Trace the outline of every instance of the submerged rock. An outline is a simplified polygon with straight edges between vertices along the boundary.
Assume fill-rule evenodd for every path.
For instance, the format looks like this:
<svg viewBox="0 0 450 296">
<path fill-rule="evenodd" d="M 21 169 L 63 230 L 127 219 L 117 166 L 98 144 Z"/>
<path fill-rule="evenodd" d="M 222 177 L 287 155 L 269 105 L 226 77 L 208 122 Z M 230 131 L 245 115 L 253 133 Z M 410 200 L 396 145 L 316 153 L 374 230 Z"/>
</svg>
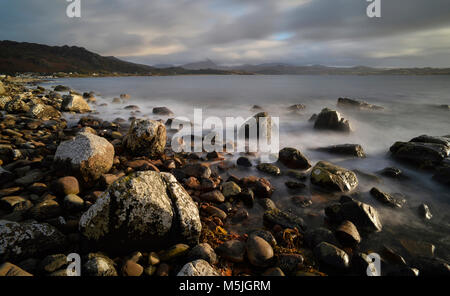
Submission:
<svg viewBox="0 0 450 296">
<path fill-rule="evenodd" d="M 387 193 L 380 191 L 378 188 L 374 187 L 370 190 L 371 195 L 379 201 L 384 204 L 386 204 L 392 207 L 398 208 L 402 208 L 406 201 L 405 199 L 393 197 L 393 196 Z"/>
<path fill-rule="evenodd" d="M 97 201 L 82 216 L 79 224 L 80 230 L 84 236 L 107 247 L 112 247 L 123 252 L 143 248 L 155 248 L 167 246 L 172 242 L 186 242 L 190 244 L 196 244 L 200 236 L 201 224 L 197 207 L 189 195 L 171 174 L 151 171 L 137 172 L 119 179 L 111 185 Z"/>
<path fill-rule="evenodd" d="M 123 143 L 125 149 L 133 155 L 139 156 L 156 157 L 161 155 L 164 151 L 166 143 L 166 129 L 163 123 L 158 121 L 141 119 L 135 119 L 132 123 L 127 134 L 124 138 Z"/>
<path fill-rule="evenodd" d="M 334 154 L 353 156 L 356 157 L 363 158 L 366 156 L 364 151 L 361 145 L 357 144 L 343 144 L 341 145 L 335 145 L 326 147 L 322 147 L 317 149 L 318 151 L 322 151 Z"/>
<path fill-rule="evenodd" d="M 346 192 L 354 190 L 358 185 L 358 181 L 357 177 L 355 173 L 349 170 L 324 161 L 319 161 L 313 168 L 311 172 L 311 182 L 316 185 L 320 186 L 326 189 L 333 191 L 337 191 Z"/>
<path fill-rule="evenodd" d="M 339 204 L 334 204 L 325 208 L 325 213 L 329 219 L 333 222 L 337 223 L 341 223 L 346 220 L 350 221 L 357 226 L 359 231 L 370 232 L 378 232 L 382 230 L 382 225 L 378 213 L 375 208 L 367 204 L 358 201 L 352 198 L 346 196 L 342 196 Z"/>
<path fill-rule="evenodd" d="M 292 148 L 286 147 L 288 148 L 283 148 L 279 153 L 279 161 L 285 165 L 287 167 L 293 169 L 301 169 L 305 170 L 310 168 L 312 166 L 311 165 L 308 159 L 298 150 L 294 148 Z"/>
<path fill-rule="evenodd" d="M 352 130 L 349 121 L 342 118 L 339 112 L 325 108 L 321 112 L 317 117 L 314 124 L 314 128 L 320 130 L 330 130 L 344 132 L 351 132 Z"/>
<path fill-rule="evenodd" d="M 281 169 L 276 166 L 272 164 L 268 163 L 260 163 L 262 164 L 258 164 L 257 168 L 258 170 L 275 176 L 279 176 L 281 173 Z"/>
<path fill-rule="evenodd" d="M 366 102 L 347 98 L 338 98 L 337 105 L 338 107 L 343 108 L 353 109 L 362 110 L 383 110 L 384 108 L 380 106 L 370 104 Z"/>
<path fill-rule="evenodd" d="M 74 139 L 63 142 L 57 148 L 54 158 L 55 166 L 64 168 L 82 177 L 87 182 L 90 180 L 96 180 L 100 178 L 102 174 L 107 173 L 111 168 L 113 164 L 114 154 L 114 147 L 104 138 L 88 133 L 79 133 Z"/>
</svg>

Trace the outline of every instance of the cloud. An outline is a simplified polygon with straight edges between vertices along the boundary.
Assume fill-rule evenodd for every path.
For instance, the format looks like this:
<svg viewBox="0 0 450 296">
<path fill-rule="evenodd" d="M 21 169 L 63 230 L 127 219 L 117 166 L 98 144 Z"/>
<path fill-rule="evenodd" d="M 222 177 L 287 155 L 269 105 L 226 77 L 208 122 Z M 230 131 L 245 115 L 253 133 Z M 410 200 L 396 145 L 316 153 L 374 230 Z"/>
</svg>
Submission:
<svg viewBox="0 0 450 296">
<path fill-rule="evenodd" d="M 371 19 L 366 16 L 366 8 L 369 3 L 364 0 L 153 0 L 148 1 L 132 0 L 82 0 L 82 16 L 79 20 L 66 18 L 65 11 L 68 3 L 64 1 L 45 0 L 35 1 L 17 0 L 11 1 L 0 1 L 0 39 L 34 42 L 55 45 L 78 45 L 104 55 L 113 55 L 137 62 L 149 64 L 166 63 L 181 64 L 209 58 L 224 64 L 275 62 L 285 62 L 299 64 L 309 64 L 391 66 L 450 66 L 450 0 L 382 0 L 382 19 Z"/>
</svg>

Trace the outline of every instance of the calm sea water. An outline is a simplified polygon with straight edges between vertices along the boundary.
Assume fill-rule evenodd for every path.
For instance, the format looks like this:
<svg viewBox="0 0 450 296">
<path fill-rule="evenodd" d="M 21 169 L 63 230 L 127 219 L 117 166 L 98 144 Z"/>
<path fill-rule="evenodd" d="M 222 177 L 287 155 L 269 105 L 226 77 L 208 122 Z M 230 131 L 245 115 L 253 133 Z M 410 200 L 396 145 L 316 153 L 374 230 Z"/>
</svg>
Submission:
<svg viewBox="0 0 450 296">
<path fill-rule="evenodd" d="M 327 160 L 348 168 L 372 174 L 388 166 L 395 166 L 403 169 L 409 180 L 396 181 L 383 178 L 377 184 L 369 178 L 360 177 L 360 199 L 375 206 L 380 212 L 386 230 L 368 239 L 368 248 L 378 244 L 393 244 L 400 237 L 430 242 L 437 246 L 436 253 L 450 261 L 450 190 L 431 179 L 431 173 L 417 171 L 394 161 L 389 156 L 389 147 L 396 141 L 408 141 L 412 138 L 424 134 L 439 136 L 450 135 L 450 111 L 437 108 L 437 105 L 450 104 L 450 76 L 173 76 L 164 77 L 82 78 L 62 79 L 44 84 L 48 86 L 63 84 L 81 92 L 92 91 L 97 93 L 98 104 L 109 103 L 106 107 L 95 107 L 103 118 L 111 120 L 120 117 L 126 119 L 131 115 L 129 110 L 124 110 L 124 104 L 112 104 L 112 99 L 123 93 L 131 94 L 131 100 L 125 104 L 140 105 L 141 113 L 135 116 L 158 118 L 151 113 L 153 107 L 166 106 L 178 116 L 184 116 L 192 119 L 194 108 L 201 108 L 204 116 L 235 116 L 249 117 L 255 114 L 250 108 L 256 103 L 272 115 L 280 117 L 280 148 L 289 146 L 298 148 L 313 161 Z M 313 113 L 318 113 L 324 107 L 335 108 L 338 97 L 356 98 L 385 107 L 384 111 L 374 112 L 339 110 L 350 122 L 355 131 L 350 135 L 331 133 L 319 133 L 313 130 L 308 120 Z M 270 178 L 277 189 L 272 199 L 282 208 L 292 209 L 308 219 L 308 224 L 317 226 L 323 223 L 323 206 L 335 197 L 311 191 L 301 194 L 311 197 L 315 203 L 311 208 L 297 209 L 289 202 L 293 192 L 288 192 L 284 185 L 285 178 Z M 349 159 L 312 151 L 316 147 L 346 143 L 361 144 L 369 157 L 364 159 Z M 395 210 L 382 206 L 367 193 L 373 185 L 389 193 L 402 193 L 409 203 L 405 209 Z M 417 206 L 426 202 L 431 208 L 434 215 L 431 222 L 424 222 L 417 216 Z M 308 107 L 301 115 L 293 115 L 286 112 L 289 105 L 302 103 Z M 260 223 L 260 209 L 256 207 L 250 211 L 256 218 L 245 224 Z M 253 168 L 246 171 L 232 170 L 235 175 L 260 174 Z"/>
</svg>

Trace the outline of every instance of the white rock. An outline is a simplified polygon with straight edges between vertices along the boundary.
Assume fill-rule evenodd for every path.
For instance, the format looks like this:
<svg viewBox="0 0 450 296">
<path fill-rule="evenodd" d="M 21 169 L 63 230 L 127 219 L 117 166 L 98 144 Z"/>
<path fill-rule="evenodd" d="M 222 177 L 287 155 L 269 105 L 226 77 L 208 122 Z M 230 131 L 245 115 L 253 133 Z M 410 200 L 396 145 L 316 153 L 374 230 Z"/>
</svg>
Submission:
<svg viewBox="0 0 450 296">
<path fill-rule="evenodd" d="M 219 276 L 219 273 L 206 261 L 202 259 L 200 259 L 192 262 L 190 262 L 184 265 L 177 275 L 178 276 Z"/>
</svg>

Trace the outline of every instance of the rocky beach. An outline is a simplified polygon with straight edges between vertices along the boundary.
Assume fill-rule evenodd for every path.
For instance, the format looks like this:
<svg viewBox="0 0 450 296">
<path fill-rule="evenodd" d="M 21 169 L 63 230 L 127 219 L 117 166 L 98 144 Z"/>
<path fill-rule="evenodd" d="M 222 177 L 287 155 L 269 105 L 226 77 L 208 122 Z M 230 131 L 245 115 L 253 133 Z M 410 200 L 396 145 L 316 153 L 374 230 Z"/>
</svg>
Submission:
<svg viewBox="0 0 450 296">
<path fill-rule="evenodd" d="M 366 276 L 370 270 L 374 275 L 371 253 L 380 255 L 382 275 L 426 276 L 431 275 L 450 275 L 449 233 L 448 215 L 436 221 L 434 210 L 427 202 L 418 202 L 399 192 L 387 192 L 383 187 L 383 182 L 398 184 L 399 189 L 409 177 L 398 167 L 388 167 L 376 172 L 353 170 L 333 161 L 332 157 L 314 161 L 307 156 L 311 152 L 281 145 L 275 163 L 260 162 L 258 153 L 207 152 L 199 153 L 174 152 L 170 145 L 174 131 L 170 124 L 177 113 L 164 106 L 153 108 L 152 114 L 160 119 L 146 119 L 129 94 L 118 94 L 108 104 L 98 99 L 95 89 L 75 89 L 62 85 L 43 87 L 39 81 L 27 81 L 8 75 L 0 83 L 0 275 L 19 276 L 66 276 L 69 264 L 68 255 L 75 253 L 81 256 L 81 276 L 310 276 L 347 275 Z M 396 141 L 385 149 L 390 159 L 417 172 L 427 172 L 431 177 L 427 181 L 447 189 L 450 184 L 450 135 L 417 135 L 408 141 Z M 299 117 L 316 133 L 328 132 L 338 137 L 353 133 L 352 121 L 346 118 L 346 112 L 383 112 L 383 107 L 360 100 L 337 98 L 336 109 L 324 108 L 310 118 Z M 356 143 L 349 144 L 343 137 L 340 144 L 314 148 L 323 155 L 336 155 L 354 160 L 367 158 L 363 145 Z M 96 109 L 107 104 L 116 105 L 130 113 L 128 118 L 119 117 L 109 121 Z M 405 210 L 410 220 L 392 226 L 386 220 Z M 271 113 L 258 106 L 249 106 L 255 118 L 270 117 Z M 301 113 L 307 106 L 298 104 L 284 107 L 291 114 Z M 271 197 L 281 191 L 288 202 L 280 204 Z M 411 232 L 413 225 L 421 226 Z M 443 105 L 434 108 L 449 109 Z"/>
</svg>

